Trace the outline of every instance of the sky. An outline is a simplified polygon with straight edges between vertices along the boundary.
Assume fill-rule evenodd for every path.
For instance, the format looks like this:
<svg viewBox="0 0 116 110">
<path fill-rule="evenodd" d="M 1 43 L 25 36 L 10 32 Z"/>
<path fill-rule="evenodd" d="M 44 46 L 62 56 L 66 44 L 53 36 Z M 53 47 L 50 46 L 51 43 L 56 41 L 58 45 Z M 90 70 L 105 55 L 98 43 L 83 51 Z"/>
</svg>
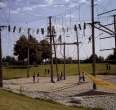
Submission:
<svg viewBox="0 0 116 110">
<path fill-rule="evenodd" d="M 12 28 L 15 26 L 17 27 L 17 30 L 14 34 L 13 32 L 8 32 L 5 28 L 2 32 L 2 50 L 3 56 L 11 55 L 12 57 L 13 53 L 13 49 L 14 45 L 21 35 L 23 34 L 27 35 L 27 28 L 31 27 L 31 34 L 39 41 L 46 38 L 46 32 L 44 36 L 41 35 L 41 32 L 38 36 L 35 31 L 39 28 L 45 28 L 45 31 L 48 24 L 48 17 L 52 15 L 52 24 L 54 25 L 57 32 L 57 35 L 55 39 L 57 43 L 58 42 L 58 38 L 60 34 L 64 37 L 62 37 L 62 42 L 74 42 L 76 41 L 76 37 L 73 27 L 74 29 L 74 24 L 81 24 L 82 28 L 84 22 L 88 23 L 91 22 L 91 10 L 90 5 L 91 7 L 91 1 L 89 0 L 0 0 L 0 25 L 8 25 L 10 24 Z M 112 16 L 110 15 L 116 14 L 116 12 L 114 12 L 98 17 L 97 14 L 110 10 L 115 9 L 116 4 L 116 0 L 95 0 L 95 20 L 101 22 L 101 24 L 105 24 L 112 23 Z M 95 30 L 96 52 L 99 55 L 105 57 L 106 57 L 113 52 L 111 51 L 107 51 L 101 52 L 100 49 L 109 48 L 114 48 L 114 38 L 102 40 L 100 40 L 100 37 L 104 37 L 109 36 L 109 35 L 101 31 Z M 89 43 L 88 44 L 88 39 L 91 35 L 91 29 L 88 25 L 85 31 L 85 37 L 83 30 L 78 30 L 79 37 L 79 41 L 83 43 L 80 44 L 80 59 L 84 59 L 90 56 L 92 52 L 91 42 Z M 76 54 L 76 46 L 74 45 L 72 46 L 66 46 L 66 56 L 68 57 L 72 57 L 76 59 L 77 55 Z M 57 55 L 58 57 L 62 57 L 63 52 L 63 47 L 59 46 L 57 46 Z M 18 28 L 21 27 L 23 31 L 20 33 L 18 33 Z M 63 32 L 62 28 L 69 29 L 68 32 Z M 108 28 L 113 29 L 113 25 Z M 69 36 L 71 37 L 66 37 Z"/>
</svg>

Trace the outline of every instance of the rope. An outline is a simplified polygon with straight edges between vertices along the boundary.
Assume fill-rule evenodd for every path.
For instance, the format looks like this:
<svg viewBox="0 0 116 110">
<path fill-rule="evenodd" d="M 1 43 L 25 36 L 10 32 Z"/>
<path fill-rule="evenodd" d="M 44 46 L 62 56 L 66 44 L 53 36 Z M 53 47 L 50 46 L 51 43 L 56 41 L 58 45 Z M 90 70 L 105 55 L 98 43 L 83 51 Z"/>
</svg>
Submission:
<svg viewBox="0 0 116 110">
<path fill-rule="evenodd" d="M 86 74 L 88 77 L 89 78 L 97 84 L 95 85 L 99 85 L 98 86 L 107 88 L 114 89 L 116 90 L 116 84 L 106 81 L 103 80 L 95 77 L 94 76 L 87 73 Z"/>
</svg>

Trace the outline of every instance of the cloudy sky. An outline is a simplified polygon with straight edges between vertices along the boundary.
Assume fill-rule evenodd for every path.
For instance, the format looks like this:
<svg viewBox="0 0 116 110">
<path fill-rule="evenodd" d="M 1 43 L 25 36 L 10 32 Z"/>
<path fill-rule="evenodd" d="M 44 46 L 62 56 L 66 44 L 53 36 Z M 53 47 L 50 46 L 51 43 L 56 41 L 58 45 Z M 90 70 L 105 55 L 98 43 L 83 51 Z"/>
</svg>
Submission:
<svg viewBox="0 0 116 110">
<path fill-rule="evenodd" d="M 61 38 L 67 42 L 75 42 L 76 39 L 75 34 L 73 28 L 75 23 L 76 24 L 81 24 L 82 28 L 84 22 L 90 22 L 91 18 L 91 13 L 90 9 L 91 3 L 90 5 L 90 0 L 0 0 L 0 25 L 8 25 L 10 24 L 12 28 L 15 24 L 18 27 L 23 27 L 23 31 L 20 35 L 18 32 L 14 33 L 10 32 L 11 33 L 7 32 L 7 29 L 4 29 L 2 33 L 3 56 L 9 55 L 13 55 L 13 47 L 16 41 L 19 37 L 19 36 L 23 34 L 27 34 L 27 28 L 30 27 L 32 28 L 31 33 L 31 34 L 39 40 L 43 39 L 43 37 L 39 34 L 38 36 L 34 31 L 38 28 L 46 28 L 48 24 L 48 16 L 53 16 L 52 21 L 55 26 L 57 31 L 58 36 L 57 34 L 56 40 L 56 42 L 59 34 L 60 34 L 65 37 Z M 102 24 L 112 23 L 112 19 L 111 15 L 116 13 L 116 12 L 113 12 L 100 17 L 96 15 L 105 11 L 111 10 L 116 8 L 116 0 L 95 0 L 95 17 L 96 21 L 101 21 Z M 97 30 L 96 31 L 96 52 L 97 54 L 105 57 L 109 54 L 113 52 L 111 51 L 100 52 L 99 50 L 105 48 L 114 48 L 114 39 L 99 40 L 100 37 L 109 36 L 109 35 Z M 88 39 L 91 34 L 90 27 L 88 26 L 86 30 L 86 35 L 84 38 L 83 30 L 79 31 L 79 41 L 83 42 L 80 45 L 80 55 L 81 59 L 83 59 L 87 57 L 91 54 L 91 43 L 92 42 L 88 43 Z M 66 53 L 67 57 L 72 57 L 76 58 L 76 46 L 67 46 L 66 49 Z M 58 55 L 60 58 L 62 55 L 62 47 L 57 47 Z M 67 33 L 62 32 L 62 27 L 71 29 Z M 71 37 L 66 37 L 66 36 L 70 36 Z M 112 27 L 109 28 L 113 29 Z"/>
</svg>

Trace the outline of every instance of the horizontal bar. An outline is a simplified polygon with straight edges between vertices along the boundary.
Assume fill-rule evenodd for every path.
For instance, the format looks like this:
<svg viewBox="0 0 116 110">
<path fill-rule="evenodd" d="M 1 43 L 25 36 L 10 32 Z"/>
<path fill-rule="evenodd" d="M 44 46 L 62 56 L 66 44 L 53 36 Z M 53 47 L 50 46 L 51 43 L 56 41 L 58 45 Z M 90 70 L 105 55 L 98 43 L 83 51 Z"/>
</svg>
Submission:
<svg viewBox="0 0 116 110">
<path fill-rule="evenodd" d="M 81 43 L 82 42 L 77 42 L 79 43 L 76 42 L 72 43 L 56 43 L 51 45 L 76 45 Z"/>
<path fill-rule="evenodd" d="M 71 43 L 56 43 L 51 45 L 75 45 L 82 43 L 83 42 L 80 42 L 76 43 L 78 42 L 75 42 Z M 42 44 L 32 43 L 28 43 L 31 45 L 42 45 Z M 51 44 L 43 44 L 45 45 L 49 45 Z"/>
<path fill-rule="evenodd" d="M 113 34 L 103 29 L 100 29 L 100 27 L 95 26 L 95 28 L 104 32 L 111 35 Z"/>
<path fill-rule="evenodd" d="M 114 35 L 107 37 L 103 37 L 99 39 L 105 39 L 114 37 Z"/>
<path fill-rule="evenodd" d="M 112 23 L 104 25 L 105 26 L 109 26 L 114 24 L 115 23 Z"/>
<path fill-rule="evenodd" d="M 111 30 L 104 26 L 99 23 L 101 22 L 95 22 L 95 24 L 98 24 L 102 27 L 106 29 L 107 29 L 107 31 L 103 29 L 101 29 L 101 28 L 94 25 L 95 28 L 102 31 L 107 33 L 111 35 L 112 35 L 112 30 Z M 88 23 L 86 24 L 92 25 L 92 23 Z M 110 31 L 110 32 L 109 33 L 109 31 Z"/>
<path fill-rule="evenodd" d="M 0 28 L 5 28 L 9 26 L 1 25 Z"/>
<path fill-rule="evenodd" d="M 114 50 L 116 48 L 113 48 L 109 49 L 100 49 L 100 51 L 105 51 Z"/>
<path fill-rule="evenodd" d="M 113 33 L 115 32 L 110 29 L 99 23 L 98 25 L 102 27 L 103 28 L 104 28 L 109 31 Z"/>
<path fill-rule="evenodd" d="M 116 9 L 112 9 L 114 10 L 107 11 L 99 14 L 96 16 L 100 16 L 111 12 L 116 11 Z"/>
</svg>

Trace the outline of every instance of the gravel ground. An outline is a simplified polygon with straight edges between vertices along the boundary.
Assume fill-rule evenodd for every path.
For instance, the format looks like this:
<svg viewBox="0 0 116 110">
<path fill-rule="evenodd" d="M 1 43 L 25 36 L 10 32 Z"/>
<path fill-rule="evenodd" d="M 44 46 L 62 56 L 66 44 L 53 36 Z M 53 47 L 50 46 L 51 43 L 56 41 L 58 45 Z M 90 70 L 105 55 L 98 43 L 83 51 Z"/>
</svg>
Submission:
<svg viewBox="0 0 116 110">
<path fill-rule="evenodd" d="M 81 105 L 86 107 L 90 107 L 94 108 L 95 107 L 102 108 L 106 110 L 116 110 L 116 95 L 96 95 L 98 96 L 94 95 L 95 96 L 85 96 L 77 97 L 73 97 L 71 102 L 74 103 L 71 105 L 80 105 L 81 102 Z"/>
<path fill-rule="evenodd" d="M 77 77 L 73 76 L 71 76 L 64 80 L 60 81 L 56 83 L 50 83 L 50 78 L 46 77 L 41 77 L 39 83 L 34 83 L 32 82 L 32 78 L 23 78 L 19 79 L 5 80 L 4 83 L 4 89 L 6 89 L 12 91 L 16 93 L 22 94 L 35 98 L 49 99 L 66 105 L 72 105 L 90 107 L 95 107 L 102 108 L 106 110 L 116 110 L 116 90 L 100 88 L 97 89 L 97 94 L 94 90 L 94 92 L 90 91 L 92 90 L 92 82 L 87 78 L 86 77 L 86 82 L 79 84 L 77 84 Z M 116 84 L 116 76 L 97 76 L 107 81 L 111 81 L 111 82 Z M 114 94 L 109 94 L 109 93 L 113 93 Z"/>
</svg>

